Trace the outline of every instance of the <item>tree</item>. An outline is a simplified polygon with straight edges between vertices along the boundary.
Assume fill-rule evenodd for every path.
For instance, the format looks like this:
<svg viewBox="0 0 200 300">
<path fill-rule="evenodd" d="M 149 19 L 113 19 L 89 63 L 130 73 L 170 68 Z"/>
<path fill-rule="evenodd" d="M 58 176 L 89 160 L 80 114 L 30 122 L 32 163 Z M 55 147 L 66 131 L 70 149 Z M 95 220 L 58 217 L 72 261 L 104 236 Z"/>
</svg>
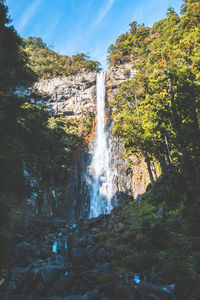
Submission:
<svg viewBox="0 0 200 300">
<path fill-rule="evenodd" d="M 184 14 L 181 18 L 175 13 L 173 9 L 168 9 L 167 13 L 167 17 L 154 24 L 150 30 L 142 26 L 138 26 L 133 22 L 134 30 L 128 34 L 122 39 L 117 39 L 116 43 L 109 51 L 109 62 L 115 63 L 117 53 L 129 42 L 131 37 L 132 48 L 126 58 L 136 68 L 137 72 L 134 78 L 120 85 L 118 93 L 113 103 L 114 133 L 123 140 L 126 148 L 131 153 L 136 152 L 150 158 L 154 158 L 159 162 L 163 173 L 173 164 L 182 174 L 193 174 L 194 178 L 199 178 L 199 154 L 200 147 L 199 140 L 199 90 L 200 86 L 199 81 L 199 70 L 200 66 L 199 47 L 200 36 L 199 31 L 199 18 L 197 17 L 199 5 L 199 1 L 185 1 L 186 10 Z"/>
<path fill-rule="evenodd" d="M 54 77 L 59 76 L 67 76 L 75 74 L 78 72 L 87 71 L 100 71 L 100 63 L 96 61 L 91 60 L 89 56 L 83 53 L 78 54 L 74 55 L 70 58 L 71 57 L 65 55 L 61 55 L 57 53 L 50 47 L 40 38 L 36 37 L 29 37 L 28 40 L 24 39 L 22 47 L 26 53 L 28 57 L 27 66 L 40 78 L 45 79 Z"/>
</svg>

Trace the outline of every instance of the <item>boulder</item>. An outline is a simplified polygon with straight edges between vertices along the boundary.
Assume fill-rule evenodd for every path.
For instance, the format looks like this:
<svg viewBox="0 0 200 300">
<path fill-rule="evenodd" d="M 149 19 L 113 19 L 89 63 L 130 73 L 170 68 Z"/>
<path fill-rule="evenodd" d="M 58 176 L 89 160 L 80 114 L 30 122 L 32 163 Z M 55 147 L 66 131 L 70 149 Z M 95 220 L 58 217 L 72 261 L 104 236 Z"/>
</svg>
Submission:
<svg viewBox="0 0 200 300">
<path fill-rule="evenodd" d="M 95 261 L 93 257 L 91 255 L 90 250 L 88 253 L 88 248 L 73 248 L 71 251 L 71 258 L 72 264 L 86 265 L 92 268 L 93 267 L 95 266 Z"/>
<path fill-rule="evenodd" d="M 27 256 L 28 257 L 38 257 L 39 253 L 39 249 L 35 246 L 37 245 L 32 245 L 32 244 L 25 241 L 18 243 L 15 247 L 14 252 L 14 256 L 13 258 L 15 263 L 26 263 Z"/>
<path fill-rule="evenodd" d="M 96 260 L 101 263 L 104 263 L 106 260 L 106 252 L 104 248 L 99 248 L 101 249 L 98 249 L 95 255 Z"/>
<path fill-rule="evenodd" d="M 128 299 L 130 296 L 132 300 L 136 300 L 137 295 L 133 288 L 132 288 L 126 284 L 118 284 L 120 285 L 115 285 L 114 296 L 115 294 L 115 299 Z"/>
<path fill-rule="evenodd" d="M 23 287 L 25 281 L 28 275 L 29 271 L 30 268 L 28 267 L 26 268 L 15 266 L 12 271 L 12 273 L 11 278 L 6 287 L 5 290 L 9 292 L 10 295 L 16 294 L 20 293 Z"/>
<path fill-rule="evenodd" d="M 156 218 L 159 219 L 159 218 L 163 218 L 164 214 L 164 208 L 160 208 L 157 212 L 156 214 Z"/>
</svg>

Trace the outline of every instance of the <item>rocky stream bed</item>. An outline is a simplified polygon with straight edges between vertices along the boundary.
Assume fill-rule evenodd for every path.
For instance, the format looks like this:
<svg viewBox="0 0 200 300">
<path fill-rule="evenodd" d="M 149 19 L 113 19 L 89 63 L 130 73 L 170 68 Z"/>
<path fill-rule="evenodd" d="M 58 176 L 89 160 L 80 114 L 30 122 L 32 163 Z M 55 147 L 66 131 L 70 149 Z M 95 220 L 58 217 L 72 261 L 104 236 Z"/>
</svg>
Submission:
<svg viewBox="0 0 200 300">
<path fill-rule="evenodd" d="M 127 243 L 119 243 L 117 250 L 113 251 L 111 247 L 102 238 L 107 231 L 117 237 L 126 229 L 120 214 L 121 207 L 114 209 L 111 215 L 103 215 L 93 219 L 82 221 L 78 224 L 68 224 L 65 219 L 48 217 L 41 218 L 40 220 L 21 220 L 15 225 L 16 233 L 13 239 L 13 251 L 10 264 L 10 273 L 7 278 L 5 283 L 1 286 L 0 295 L 0 300 L 38 300 L 42 299 L 65 300 L 119 299 L 142 300 L 154 300 L 195 299 L 197 298 L 184 298 L 176 297 L 178 287 L 174 284 L 163 284 L 162 279 L 158 275 L 154 274 L 154 281 L 147 273 L 144 276 L 132 273 L 121 273 L 116 270 L 111 262 L 115 259 L 121 260 L 126 253 Z"/>
</svg>

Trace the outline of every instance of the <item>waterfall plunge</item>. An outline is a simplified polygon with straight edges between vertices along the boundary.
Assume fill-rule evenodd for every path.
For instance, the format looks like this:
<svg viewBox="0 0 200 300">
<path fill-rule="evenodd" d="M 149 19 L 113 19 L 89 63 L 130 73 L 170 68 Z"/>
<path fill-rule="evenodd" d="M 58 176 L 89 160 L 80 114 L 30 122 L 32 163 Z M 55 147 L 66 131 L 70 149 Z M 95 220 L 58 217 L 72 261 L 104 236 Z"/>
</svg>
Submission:
<svg viewBox="0 0 200 300">
<path fill-rule="evenodd" d="M 99 216 L 101 214 L 106 214 L 111 212 L 112 206 L 111 201 L 113 194 L 113 190 L 112 186 L 113 176 L 111 166 L 111 155 L 109 149 L 108 137 L 106 132 L 105 109 L 105 72 L 101 72 L 103 73 L 97 74 L 97 121 L 95 138 L 94 143 L 94 148 L 92 152 L 92 160 L 88 170 L 88 176 L 87 181 L 89 185 L 90 193 L 90 218 Z"/>
</svg>

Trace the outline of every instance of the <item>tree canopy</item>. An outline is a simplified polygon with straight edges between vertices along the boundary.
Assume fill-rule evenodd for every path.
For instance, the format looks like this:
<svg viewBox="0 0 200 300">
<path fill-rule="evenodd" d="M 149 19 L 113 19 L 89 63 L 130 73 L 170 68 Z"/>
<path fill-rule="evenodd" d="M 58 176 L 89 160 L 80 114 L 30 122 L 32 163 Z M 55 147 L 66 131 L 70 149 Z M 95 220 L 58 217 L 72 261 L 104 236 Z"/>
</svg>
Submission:
<svg viewBox="0 0 200 300">
<path fill-rule="evenodd" d="M 111 45 L 108 51 L 108 60 L 111 65 L 115 64 L 117 65 L 128 61 L 131 67 L 136 68 L 137 72 L 135 76 L 130 80 L 120 85 L 118 93 L 113 103 L 114 133 L 123 139 L 128 153 L 136 151 L 139 154 L 154 158 L 159 161 L 162 171 L 172 164 L 184 172 L 193 171 L 199 179 L 199 140 L 200 134 L 199 130 L 200 114 L 199 110 L 200 96 L 199 98 L 200 86 L 199 76 L 200 64 L 199 47 L 200 37 L 199 30 L 200 26 L 199 19 L 197 20 L 197 14 L 199 6 L 199 1 L 185 1 L 182 12 L 184 14 L 180 17 L 175 13 L 173 9 L 168 10 L 166 18 L 157 22 L 150 28 L 138 25 L 134 22 L 130 24 L 130 32 L 120 36 L 117 40 L 115 46 Z M 116 58 L 120 56 L 120 61 Z"/>
<path fill-rule="evenodd" d="M 70 57 L 65 55 L 61 55 L 55 52 L 52 47 L 48 47 L 46 43 L 40 38 L 36 37 L 29 37 L 27 40 L 23 39 L 22 47 L 28 57 L 27 66 L 40 78 L 45 79 L 54 77 L 59 76 L 66 76 L 73 75 L 79 72 L 84 71 L 100 71 L 100 63 L 96 61 L 91 60 L 89 56 L 83 53 L 77 54 Z"/>
<path fill-rule="evenodd" d="M 12 25 L 8 15 L 8 9 L 3 0 L 0 0 L 0 138 L 1 142 L 0 153 L 0 240 L 0 263 L 5 264 L 8 253 L 8 235 L 5 231 L 5 227 L 9 221 L 9 214 L 13 207 L 17 212 L 18 207 L 26 205 L 28 199 L 35 200 L 37 209 L 36 213 L 40 215 L 44 199 L 50 206 L 54 214 L 58 210 L 63 201 L 62 192 L 65 189 L 66 181 L 69 175 L 69 169 L 72 160 L 77 150 L 83 142 L 85 137 L 91 129 L 93 116 L 89 112 L 85 112 L 79 120 L 74 119 L 70 121 L 61 116 L 60 117 L 51 115 L 45 108 L 34 105 L 31 100 L 31 96 L 22 96 L 18 90 L 18 86 L 26 86 L 30 85 L 39 78 L 50 78 L 54 76 L 65 76 L 85 70 L 95 71 L 99 69 L 99 63 L 91 60 L 88 55 L 82 54 L 75 55 L 70 58 L 56 53 L 50 48 L 39 38 L 30 38 L 27 40 L 22 39 L 17 33 Z M 38 94 L 33 96 L 41 98 L 42 96 Z"/>
</svg>

